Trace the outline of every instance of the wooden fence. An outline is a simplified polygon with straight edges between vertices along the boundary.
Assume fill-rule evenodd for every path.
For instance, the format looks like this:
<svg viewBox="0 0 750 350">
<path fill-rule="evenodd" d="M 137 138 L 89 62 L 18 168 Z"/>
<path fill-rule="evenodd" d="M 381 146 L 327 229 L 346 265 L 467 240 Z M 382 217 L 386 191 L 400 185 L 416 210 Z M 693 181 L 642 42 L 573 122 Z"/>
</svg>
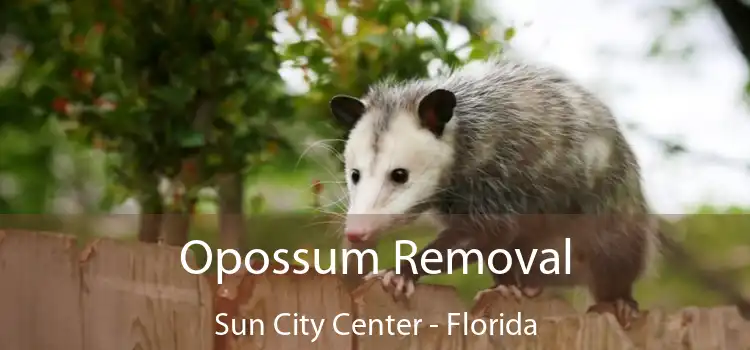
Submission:
<svg viewBox="0 0 750 350">
<path fill-rule="evenodd" d="M 336 276 L 308 274 L 304 275 L 251 275 L 246 272 L 230 276 L 219 286 L 206 277 L 188 274 L 181 265 L 179 248 L 103 239 L 79 248 L 74 238 L 56 234 L 10 231 L 0 231 L 0 348 L 7 350 L 69 350 L 156 349 L 160 350 L 281 349 L 478 349 L 525 349 L 584 350 L 650 349 L 657 350 L 684 349 L 706 350 L 713 349 L 750 350 L 750 322 L 743 321 L 733 307 L 688 308 L 672 313 L 651 309 L 626 333 L 610 315 L 580 314 L 563 301 L 547 299 L 523 303 L 495 300 L 480 300 L 473 310 L 466 310 L 451 287 L 420 285 L 410 305 L 394 302 L 377 284 L 366 287 L 361 295 L 351 296 Z M 523 320 L 536 319 L 536 335 L 499 335 L 501 327 L 495 326 L 495 335 L 462 335 L 462 326 L 448 327 L 448 313 L 479 313 L 497 318 L 502 312 L 506 322 L 522 312 L 521 331 L 526 325 Z M 339 332 L 350 331 L 353 319 L 423 319 L 414 336 L 342 335 L 334 332 L 333 319 L 344 312 L 350 315 L 339 317 Z M 319 335 L 282 335 L 274 331 L 274 318 L 284 312 L 325 322 Z M 259 330 L 258 322 L 250 323 L 250 319 L 263 320 L 264 335 L 214 335 L 224 329 L 216 320 L 216 315 L 227 313 L 221 320 L 231 326 L 230 318 L 247 320 L 246 330 Z M 294 324 L 288 316 L 279 323 L 281 330 L 291 330 Z M 308 322 L 305 330 L 313 332 Z M 191 255 L 189 263 L 195 265 Z"/>
</svg>

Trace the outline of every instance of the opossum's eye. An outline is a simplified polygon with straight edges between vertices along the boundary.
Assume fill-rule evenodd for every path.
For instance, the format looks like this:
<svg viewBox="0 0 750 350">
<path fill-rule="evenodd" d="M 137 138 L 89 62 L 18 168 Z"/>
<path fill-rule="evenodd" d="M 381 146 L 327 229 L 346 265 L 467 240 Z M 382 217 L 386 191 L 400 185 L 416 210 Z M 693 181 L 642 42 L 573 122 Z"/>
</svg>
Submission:
<svg viewBox="0 0 750 350">
<path fill-rule="evenodd" d="M 355 169 L 354 168 L 350 176 L 351 178 L 352 183 L 356 185 L 360 179 L 360 174 L 359 170 Z"/>
<path fill-rule="evenodd" d="M 408 180 L 408 173 L 407 169 L 399 168 L 394 170 L 391 173 L 391 180 L 396 183 L 401 184 L 405 184 Z"/>
</svg>

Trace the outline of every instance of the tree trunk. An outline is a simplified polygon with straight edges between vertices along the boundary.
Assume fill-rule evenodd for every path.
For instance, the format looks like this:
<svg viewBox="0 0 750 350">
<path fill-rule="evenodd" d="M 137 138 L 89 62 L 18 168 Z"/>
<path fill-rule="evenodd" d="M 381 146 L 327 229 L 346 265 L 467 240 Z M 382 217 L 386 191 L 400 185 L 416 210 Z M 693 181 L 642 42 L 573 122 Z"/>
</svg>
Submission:
<svg viewBox="0 0 750 350">
<path fill-rule="evenodd" d="M 165 215 L 163 226 L 164 242 L 169 245 L 180 246 L 185 245 L 188 241 L 191 220 L 193 216 L 195 207 L 197 201 L 196 192 L 201 184 L 204 176 L 202 169 L 202 160 L 199 155 L 183 159 L 180 171 L 176 178 L 177 182 L 181 187 L 182 194 L 178 196 L 169 214 Z M 216 103 L 213 99 L 201 98 L 196 100 L 197 108 L 196 114 L 192 124 L 195 130 L 202 133 L 207 141 L 211 138 L 210 134 L 211 120 L 215 113 Z"/>
<path fill-rule="evenodd" d="M 190 224 L 197 201 L 196 192 L 196 185 L 199 179 L 199 172 L 197 169 L 197 162 L 195 158 L 183 159 L 181 172 L 177 177 L 172 184 L 173 198 L 173 202 L 168 214 L 164 215 L 163 224 L 163 232 L 164 242 L 169 245 L 178 246 L 184 246 L 188 241 Z"/>
<path fill-rule="evenodd" d="M 161 196 L 158 190 L 158 179 L 152 178 L 149 182 L 140 197 L 139 202 L 141 209 L 138 237 L 139 241 L 149 243 L 158 243 L 164 208 Z"/>
<path fill-rule="evenodd" d="M 242 250 L 246 249 L 245 242 L 246 227 L 245 223 L 243 206 L 244 196 L 244 185 L 242 177 L 239 172 L 220 174 L 217 178 L 219 213 L 219 226 L 220 232 L 219 241 L 222 249 L 233 249 Z"/>
<path fill-rule="evenodd" d="M 160 231 L 162 220 L 163 214 L 159 213 L 141 213 L 140 216 L 138 237 L 139 241 L 147 243 L 156 243 L 159 241 Z"/>
<path fill-rule="evenodd" d="M 191 220 L 197 199 L 193 198 L 183 197 L 180 203 L 177 203 L 173 210 L 164 216 L 163 223 L 164 243 L 174 246 L 184 246 L 188 241 Z"/>
</svg>

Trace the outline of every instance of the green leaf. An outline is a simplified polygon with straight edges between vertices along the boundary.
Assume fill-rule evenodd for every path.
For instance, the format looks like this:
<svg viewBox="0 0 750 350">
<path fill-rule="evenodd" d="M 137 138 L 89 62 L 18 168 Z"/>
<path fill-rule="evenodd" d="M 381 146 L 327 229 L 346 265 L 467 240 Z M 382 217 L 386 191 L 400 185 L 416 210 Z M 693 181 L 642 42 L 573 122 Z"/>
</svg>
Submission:
<svg viewBox="0 0 750 350">
<path fill-rule="evenodd" d="M 213 39 L 216 44 L 220 44 L 224 42 L 229 36 L 230 29 L 230 25 L 228 21 L 224 19 L 221 19 L 216 27 L 212 33 Z"/>
<path fill-rule="evenodd" d="M 251 215 L 258 214 L 262 213 L 266 208 L 266 201 L 264 197 L 260 194 L 258 194 L 250 198 L 250 213 Z"/>
<path fill-rule="evenodd" d="M 379 49 L 381 49 L 385 47 L 387 43 L 387 39 L 385 35 L 374 34 L 370 35 L 369 35 L 362 40 L 365 43 L 371 44 Z"/>
<path fill-rule="evenodd" d="M 21 90 L 28 96 L 34 96 L 40 88 L 48 81 L 50 75 L 54 72 L 57 67 L 55 60 L 48 60 L 40 66 L 35 66 L 29 65 L 26 69 L 26 74 L 22 78 Z"/>
<path fill-rule="evenodd" d="M 506 41 L 510 41 L 514 36 L 515 38 L 516 31 L 514 27 L 510 27 L 506 29 L 504 33 L 504 40 Z"/>
<path fill-rule="evenodd" d="M 160 86 L 160 87 L 156 87 L 150 92 L 154 97 L 168 104 L 175 107 L 182 107 L 189 102 L 193 98 L 195 90 L 188 87 Z"/>
<path fill-rule="evenodd" d="M 390 23 L 392 28 L 403 28 L 407 26 L 409 22 L 409 19 L 407 15 L 402 13 L 396 13 L 391 19 L 391 23 Z"/>
<path fill-rule="evenodd" d="M 113 184 L 109 184 L 99 205 L 105 210 L 110 210 L 114 207 L 123 203 L 129 198 L 131 194 L 126 188 Z"/>
<path fill-rule="evenodd" d="M 485 42 L 480 40 L 476 40 L 472 45 L 472 50 L 469 56 L 469 60 L 484 59 L 491 55 L 496 53 L 502 49 L 501 43 L 493 42 Z"/>
<path fill-rule="evenodd" d="M 435 30 L 439 37 L 442 45 L 446 45 L 448 40 L 448 35 L 442 22 L 442 21 L 435 17 L 430 18 L 425 21 Z"/>
<path fill-rule="evenodd" d="M 199 132 L 195 131 L 191 131 L 183 134 L 179 138 L 179 142 L 181 147 L 186 148 L 194 148 L 201 147 L 205 145 L 205 138 L 203 134 Z"/>
<path fill-rule="evenodd" d="M 102 34 L 98 33 L 95 29 L 91 29 L 85 37 L 84 46 L 86 53 L 92 57 L 97 58 L 102 57 L 103 53 L 102 44 L 103 38 Z"/>
</svg>

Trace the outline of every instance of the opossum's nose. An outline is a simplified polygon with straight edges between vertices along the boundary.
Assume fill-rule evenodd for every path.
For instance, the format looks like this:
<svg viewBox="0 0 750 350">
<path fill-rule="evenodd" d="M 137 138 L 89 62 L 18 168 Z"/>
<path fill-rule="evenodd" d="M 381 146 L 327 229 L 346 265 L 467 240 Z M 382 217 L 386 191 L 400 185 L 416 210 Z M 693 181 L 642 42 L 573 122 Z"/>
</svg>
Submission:
<svg viewBox="0 0 750 350">
<path fill-rule="evenodd" d="M 349 242 L 355 243 L 359 243 L 363 241 L 366 236 L 366 232 L 358 231 L 346 231 L 345 234 Z"/>
<path fill-rule="evenodd" d="M 347 216 L 344 229 L 344 233 L 350 243 L 362 243 L 370 240 L 382 224 L 382 215 L 370 214 L 353 214 L 350 212 Z"/>
</svg>

